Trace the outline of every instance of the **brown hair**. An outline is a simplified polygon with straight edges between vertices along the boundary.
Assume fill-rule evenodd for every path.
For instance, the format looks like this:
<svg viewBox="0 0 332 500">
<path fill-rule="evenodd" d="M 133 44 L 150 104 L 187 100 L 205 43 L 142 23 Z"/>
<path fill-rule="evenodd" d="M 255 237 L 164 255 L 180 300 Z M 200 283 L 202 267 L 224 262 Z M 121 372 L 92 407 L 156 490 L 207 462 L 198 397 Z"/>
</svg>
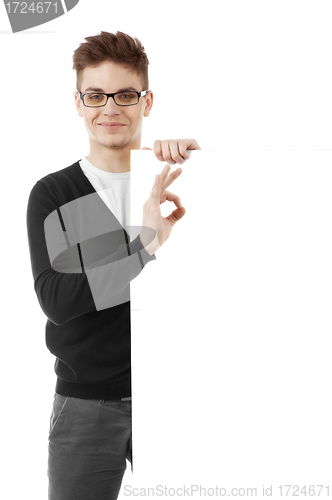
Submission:
<svg viewBox="0 0 332 500">
<path fill-rule="evenodd" d="M 81 43 L 79 47 L 74 51 L 73 58 L 73 69 L 76 70 L 76 82 L 77 90 L 80 90 L 84 68 L 88 66 L 94 67 L 105 61 L 111 61 L 122 65 L 131 69 L 136 73 L 141 76 L 143 80 L 144 90 L 149 90 L 148 71 L 148 66 L 149 62 L 143 45 L 137 38 L 133 38 L 126 34 L 118 31 L 114 34 L 102 30 L 98 35 L 86 37 L 86 42 Z"/>
</svg>

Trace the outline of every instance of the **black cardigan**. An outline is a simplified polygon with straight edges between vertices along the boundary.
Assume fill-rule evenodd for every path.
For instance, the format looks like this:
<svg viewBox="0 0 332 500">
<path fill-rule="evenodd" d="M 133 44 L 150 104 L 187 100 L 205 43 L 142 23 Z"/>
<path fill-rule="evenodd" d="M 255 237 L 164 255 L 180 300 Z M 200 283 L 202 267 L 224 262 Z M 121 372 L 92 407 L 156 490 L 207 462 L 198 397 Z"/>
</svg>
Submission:
<svg viewBox="0 0 332 500">
<path fill-rule="evenodd" d="M 56 356 L 55 371 L 57 377 L 56 392 L 62 395 L 87 399 L 107 399 L 114 400 L 131 396 L 130 290 L 130 281 L 140 273 L 145 264 L 156 257 L 147 253 L 142 245 L 138 236 L 131 243 L 127 233 L 101 198 L 83 172 L 78 161 L 70 166 L 41 178 L 33 187 L 29 196 L 27 211 L 27 228 L 34 287 L 41 307 L 48 319 L 46 325 L 46 346 Z M 107 232 L 104 227 L 99 238 L 89 240 L 98 242 L 93 247 L 99 253 L 89 260 L 87 249 L 83 240 L 70 241 L 70 229 L 66 228 L 68 208 L 74 206 L 73 201 L 77 206 L 84 201 L 93 201 L 94 210 L 89 205 L 89 220 L 100 225 L 100 221 L 113 228 Z M 86 215 L 81 216 L 80 205 L 77 224 L 82 232 Z M 115 278 L 114 268 L 118 263 L 124 271 Z M 119 275 L 123 276 L 119 284 Z"/>
</svg>

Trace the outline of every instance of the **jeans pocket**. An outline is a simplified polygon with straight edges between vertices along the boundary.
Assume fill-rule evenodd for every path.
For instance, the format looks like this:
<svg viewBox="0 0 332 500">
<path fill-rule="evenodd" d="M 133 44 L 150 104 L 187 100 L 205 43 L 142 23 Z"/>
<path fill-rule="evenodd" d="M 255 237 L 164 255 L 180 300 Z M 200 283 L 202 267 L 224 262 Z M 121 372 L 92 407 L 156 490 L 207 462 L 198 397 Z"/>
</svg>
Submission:
<svg viewBox="0 0 332 500">
<path fill-rule="evenodd" d="M 63 411 L 68 400 L 68 397 L 55 393 L 53 404 L 53 407 L 50 419 L 49 438 L 61 416 L 63 416 Z"/>
</svg>

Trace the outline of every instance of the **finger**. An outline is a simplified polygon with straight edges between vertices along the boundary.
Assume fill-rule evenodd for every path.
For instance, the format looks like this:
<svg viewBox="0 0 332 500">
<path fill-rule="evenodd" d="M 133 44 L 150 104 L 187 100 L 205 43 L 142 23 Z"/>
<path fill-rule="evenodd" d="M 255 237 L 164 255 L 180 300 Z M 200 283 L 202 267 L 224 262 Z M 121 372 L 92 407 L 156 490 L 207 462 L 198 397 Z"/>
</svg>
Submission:
<svg viewBox="0 0 332 500">
<path fill-rule="evenodd" d="M 160 189 L 163 190 L 167 187 L 167 179 L 170 169 L 171 168 L 169 164 L 166 164 L 163 169 L 160 175 L 161 176 L 161 180 Z"/>
<path fill-rule="evenodd" d="M 175 194 L 168 191 L 166 191 L 163 194 L 162 198 L 161 203 L 164 203 L 166 200 L 172 202 L 179 208 L 183 207 L 182 203 L 179 196 Z"/>
<path fill-rule="evenodd" d="M 192 142 L 187 139 L 183 139 L 185 140 L 180 140 L 178 144 L 179 152 L 179 153 L 185 160 L 189 159 L 189 154 L 187 153 L 188 145 L 189 147 L 191 143 Z"/>
<path fill-rule="evenodd" d="M 166 218 L 172 225 L 172 226 L 185 215 L 186 211 L 184 207 L 180 207 L 182 208 L 178 208 L 175 210 L 167 217 Z"/>
<path fill-rule="evenodd" d="M 169 164 L 166 164 L 163 169 L 161 173 L 161 177 L 162 183 L 165 181 L 169 173 L 170 169 L 171 168 Z"/>
<path fill-rule="evenodd" d="M 170 167 L 167 163 L 164 168 L 161 174 L 157 174 L 155 177 L 155 181 L 150 194 L 151 200 L 156 204 L 157 202 L 159 207 L 160 202 L 160 195 L 163 184 L 164 181 L 168 174 Z"/>
<path fill-rule="evenodd" d="M 189 150 L 201 150 L 201 148 L 200 147 L 195 139 L 187 139 L 187 145 L 186 149 Z"/>
<path fill-rule="evenodd" d="M 143 147 L 142 150 L 151 150 L 151 148 Z"/>
<path fill-rule="evenodd" d="M 180 167 L 176 169 L 176 170 L 169 174 L 163 182 L 162 187 L 164 190 L 168 188 L 182 173 L 182 169 Z"/>
<path fill-rule="evenodd" d="M 156 140 L 154 143 L 153 150 L 154 153 L 158 160 L 159 159 L 160 161 L 164 161 L 164 159 L 162 155 L 161 141 L 160 140 Z"/>
<path fill-rule="evenodd" d="M 166 140 L 165 140 L 161 142 L 161 144 L 162 156 L 166 162 L 170 165 L 172 165 L 176 162 L 172 159 L 172 157 L 170 149 L 170 142 L 172 141 Z"/>
<path fill-rule="evenodd" d="M 179 149 L 179 145 L 180 141 L 176 140 L 172 141 L 170 141 L 169 146 L 172 158 L 176 163 L 183 163 L 184 160 L 180 153 Z"/>
</svg>

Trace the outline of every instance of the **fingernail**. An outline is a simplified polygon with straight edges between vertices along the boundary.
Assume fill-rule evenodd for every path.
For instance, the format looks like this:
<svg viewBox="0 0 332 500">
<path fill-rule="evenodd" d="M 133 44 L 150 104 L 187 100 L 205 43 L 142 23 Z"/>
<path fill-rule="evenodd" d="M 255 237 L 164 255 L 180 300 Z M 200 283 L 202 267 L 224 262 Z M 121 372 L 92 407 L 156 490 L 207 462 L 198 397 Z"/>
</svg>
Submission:
<svg viewBox="0 0 332 500">
<path fill-rule="evenodd" d="M 163 157 L 161 156 L 158 157 L 159 160 L 163 160 Z"/>
</svg>

